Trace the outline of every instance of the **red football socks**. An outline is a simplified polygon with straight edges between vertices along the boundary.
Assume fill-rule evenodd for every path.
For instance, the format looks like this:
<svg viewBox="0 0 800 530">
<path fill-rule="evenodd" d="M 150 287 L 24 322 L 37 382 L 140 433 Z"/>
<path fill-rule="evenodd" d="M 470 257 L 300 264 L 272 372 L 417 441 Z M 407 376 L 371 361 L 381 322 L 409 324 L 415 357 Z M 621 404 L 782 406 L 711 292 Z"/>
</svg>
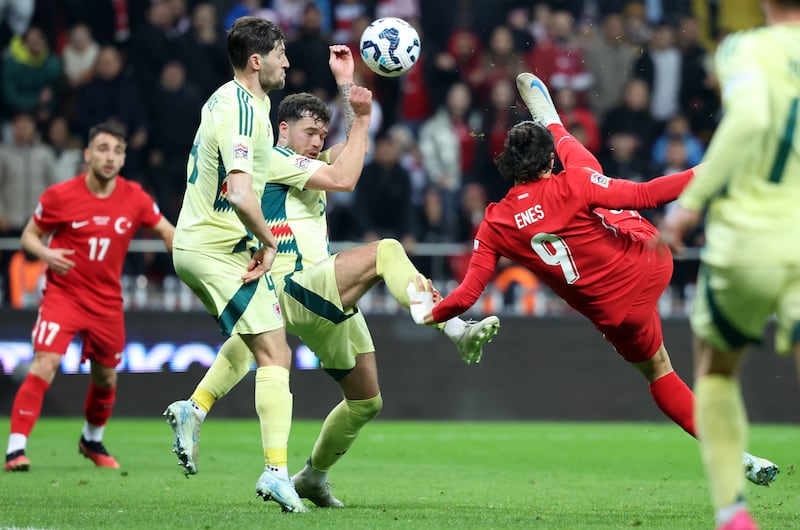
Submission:
<svg viewBox="0 0 800 530">
<path fill-rule="evenodd" d="M 44 396 L 50 385 L 48 382 L 33 374 L 29 373 L 18 390 L 15 397 L 12 407 L 11 412 L 10 432 L 20 434 L 29 437 L 32 430 L 40 415 Z"/>
<path fill-rule="evenodd" d="M 677 374 L 673 371 L 650 384 L 650 392 L 658 407 L 673 421 L 683 428 L 686 432 L 695 437 L 694 412 L 694 395 L 691 390 Z"/>
<path fill-rule="evenodd" d="M 116 386 L 111 388 L 104 388 L 98 387 L 91 381 L 89 387 L 87 394 L 84 407 L 86 421 L 91 425 L 98 426 L 102 426 L 106 424 L 112 413 L 116 395 Z"/>
</svg>

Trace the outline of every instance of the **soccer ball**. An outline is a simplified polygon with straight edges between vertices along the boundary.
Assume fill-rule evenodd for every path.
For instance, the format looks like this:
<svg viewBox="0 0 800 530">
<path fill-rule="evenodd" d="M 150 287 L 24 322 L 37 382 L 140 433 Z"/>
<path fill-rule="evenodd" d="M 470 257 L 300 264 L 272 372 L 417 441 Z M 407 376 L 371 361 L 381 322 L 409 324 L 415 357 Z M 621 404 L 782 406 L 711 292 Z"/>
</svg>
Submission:
<svg viewBox="0 0 800 530">
<path fill-rule="evenodd" d="M 421 48 L 418 34 L 414 27 L 404 20 L 392 17 L 385 17 L 373 21 L 364 31 L 360 40 L 360 48 L 362 57 L 366 65 L 376 74 L 387 77 L 394 77 L 402 75 L 410 69 L 418 60 Z"/>
</svg>

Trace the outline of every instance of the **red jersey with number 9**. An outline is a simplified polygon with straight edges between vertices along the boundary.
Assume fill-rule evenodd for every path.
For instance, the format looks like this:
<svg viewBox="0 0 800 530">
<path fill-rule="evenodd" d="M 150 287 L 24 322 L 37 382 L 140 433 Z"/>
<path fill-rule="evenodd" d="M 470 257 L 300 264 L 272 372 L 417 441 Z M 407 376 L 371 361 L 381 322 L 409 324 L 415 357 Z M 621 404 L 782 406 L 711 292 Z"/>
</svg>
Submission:
<svg viewBox="0 0 800 530">
<path fill-rule="evenodd" d="M 152 198 L 138 184 L 117 176 L 114 191 L 108 197 L 100 198 L 90 192 L 85 182 L 85 175 L 81 175 L 50 187 L 42 195 L 33 217 L 35 223 L 42 231 L 52 234 L 49 247 L 73 249 L 76 253 L 66 256 L 77 264 L 64 275 L 55 274 L 47 269 L 45 295 L 62 295 L 78 301 L 90 312 L 101 314 L 122 310 L 122 300 L 120 279 L 126 254 L 131 240 L 141 225 L 151 227 L 158 223 L 162 216 Z"/>
<path fill-rule="evenodd" d="M 675 199 L 694 174 L 691 170 L 641 183 L 609 178 L 590 168 L 571 167 L 557 175 L 514 186 L 499 203 L 490 204 L 476 235 L 473 253 L 465 280 L 433 310 L 433 317 L 440 322 L 462 313 L 474 304 L 493 275 L 498 258 L 504 256 L 529 269 L 547 286 L 596 325 L 618 325 L 630 310 L 630 303 L 642 290 L 649 276 L 649 267 L 657 260 L 672 260 L 667 248 L 650 249 L 645 239 L 656 230 L 631 209 L 653 208 Z"/>
</svg>

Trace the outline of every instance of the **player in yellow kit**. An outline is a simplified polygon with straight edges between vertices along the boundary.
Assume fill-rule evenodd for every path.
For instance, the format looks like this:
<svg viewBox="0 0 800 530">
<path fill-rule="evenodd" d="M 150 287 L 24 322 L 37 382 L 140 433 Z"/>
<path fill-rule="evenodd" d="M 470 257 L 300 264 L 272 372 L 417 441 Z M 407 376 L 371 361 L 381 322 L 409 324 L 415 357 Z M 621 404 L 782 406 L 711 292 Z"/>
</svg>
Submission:
<svg viewBox="0 0 800 530">
<path fill-rule="evenodd" d="M 696 390 L 696 419 L 702 455 L 708 478 L 719 529 L 757 529 L 745 506 L 740 456 L 747 443 L 747 418 L 737 377 L 748 345 L 760 342 L 769 317 L 777 316 L 776 348 L 779 353 L 799 352 L 800 337 L 800 121 L 800 0 L 763 0 L 768 26 L 730 35 L 716 52 L 716 66 L 722 89 L 724 115 L 696 177 L 679 198 L 679 206 L 667 216 L 661 228 L 662 239 L 679 252 L 682 236 L 699 220 L 702 210 L 707 209 L 705 228 L 707 243 L 702 255 L 697 294 L 691 318 L 694 335 L 697 372 Z"/>
<path fill-rule="evenodd" d="M 330 48 L 330 64 L 340 90 L 348 133 L 348 141 L 321 152 L 331 116 L 324 102 L 308 93 L 287 96 L 278 109 L 279 132 L 263 202 L 265 216 L 278 242 L 278 253 L 271 270 L 279 295 L 287 330 L 301 338 L 320 358 L 323 367 L 340 386 L 344 398 L 327 417 L 306 467 L 292 478 L 298 493 L 321 507 L 342 507 L 342 503 L 331 494 L 327 482 L 328 471 L 349 448 L 364 425 L 379 413 L 382 407 L 373 342 L 362 313 L 357 310 L 357 300 L 382 279 L 396 299 L 407 308 L 415 292 L 408 293 L 410 282 L 419 274 L 397 241 L 388 239 L 346 250 L 331 257 L 329 248 L 326 210 L 326 191 L 352 191 L 358 181 L 368 145 L 369 106 L 355 105 L 352 83 L 354 61 L 348 46 L 336 45 Z M 252 359 L 227 343 L 192 397 L 202 399 L 202 390 L 210 391 L 218 398 L 226 394 L 249 370 Z M 497 317 L 489 317 L 478 323 L 467 323 L 455 318 L 445 330 L 468 362 L 479 360 L 482 345 L 497 333 Z"/>
<path fill-rule="evenodd" d="M 256 484 L 256 494 L 278 502 L 284 511 L 300 512 L 308 510 L 297 495 L 288 476 L 288 442 L 292 410 L 292 396 L 289 389 L 290 348 L 287 343 L 275 287 L 268 273 L 277 252 L 277 243 L 263 216 L 261 202 L 271 157 L 272 129 L 269 120 L 270 102 L 267 93 L 284 86 L 288 61 L 285 55 L 285 36 L 274 23 L 255 17 L 243 17 L 235 21 L 227 36 L 229 58 L 234 70 L 234 78 L 215 91 L 202 108 L 201 122 L 194 140 L 187 167 L 187 186 L 175 233 L 173 257 L 176 273 L 195 293 L 218 323 L 223 334 L 237 339 L 239 347 L 255 358 L 257 366 L 255 400 L 260 423 L 265 467 Z M 187 420 L 193 413 L 187 402 L 175 402 L 164 411 L 175 433 L 174 449 L 182 463 L 192 461 L 193 441 L 199 434 Z"/>
</svg>

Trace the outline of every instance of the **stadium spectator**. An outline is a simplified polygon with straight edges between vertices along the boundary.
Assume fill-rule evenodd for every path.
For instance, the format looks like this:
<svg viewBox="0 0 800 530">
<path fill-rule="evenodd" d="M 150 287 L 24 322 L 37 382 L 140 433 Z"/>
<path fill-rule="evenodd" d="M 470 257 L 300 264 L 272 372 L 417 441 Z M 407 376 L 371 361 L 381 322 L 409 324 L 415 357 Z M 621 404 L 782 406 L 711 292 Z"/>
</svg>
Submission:
<svg viewBox="0 0 800 530">
<path fill-rule="evenodd" d="M 719 102 L 716 79 L 713 73 L 711 56 L 699 41 L 699 25 L 696 18 L 687 16 L 681 19 L 677 37 L 677 43 L 682 55 L 681 64 L 682 65 L 680 95 L 681 110 L 689 119 L 692 131 L 707 145 L 719 119 Z"/>
<path fill-rule="evenodd" d="M 651 115 L 659 122 L 664 122 L 678 112 L 680 101 L 681 76 L 682 72 L 681 54 L 675 42 L 675 29 L 667 24 L 660 24 L 655 29 L 648 45 L 644 52 L 635 62 L 633 66 L 633 76 L 646 82 L 650 91 L 650 107 Z"/>
<path fill-rule="evenodd" d="M 13 119 L 11 124 L 12 134 L 11 141 L 0 144 L 0 237 L 19 237 L 28 219 L 28 215 L 36 206 L 39 195 L 49 186 L 56 183 L 55 166 L 55 159 L 52 149 L 40 141 L 36 129 L 36 124 L 32 113 L 19 112 Z M 2 251 L 0 255 L 0 268 L 4 285 L 9 285 L 8 267 L 12 252 Z M 8 302 L 8 291 L 3 301 Z"/>
<path fill-rule="evenodd" d="M 191 28 L 179 38 L 176 44 L 178 48 L 178 58 L 186 68 L 187 80 L 197 88 L 202 98 L 206 98 L 212 94 L 215 89 L 229 78 L 231 69 L 227 56 L 225 37 L 219 26 L 217 7 L 212 3 L 201 3 L 196 5 L 192 12 L 191 23 Z"/>
<path fill-rule="evenodd" d="M 429 186 L 423 193 L 422 205 L 415 209 L 414 237 L 418 243 L 456 243 L 458 234 L 458 221 L 454 211 L 445 209 L 440 190 L 434 186 Z M 440 282 L 447 279 L 452 278 L 453 274 L 446 256 L 415 255 L 411 258 L 418 270 L 425 276 Z"/>
<path fill-rule="evenodd" d="M 674 140 L 680 141 L 683 145 L 686 158 L 689 161 L 687 167 L 692 167 L 700 163 L 704 152 L 704 147 L 701 141 L 693 135 L 686 117 L 682 114 L 677 114 L 667 121 L 664 132 L 657 138 L 653 145 L 652 156 L 653 163 L 657 166 L 661 166 L 668 163 L 667 158 L 667 147 Z"/>
<path fill-rule="evenodd" d="M 499 25 L 492 30 L 488 44 L 481 54 L 481 60 L 480 67 L 472 71 L 470 76 L 466 81 L 471 88 L 476 105 L 482 105 L 488 102 L 494 84 L 503 78 L 512 81 L 525 67 L 524 57 L 514 49 L 514 40 L 509 26 Z"/>
<path fill-rule="evenodd" d="M 650 113 L 650 93 L 647 85 L 642 79 L 630 79 L 625 86 L 621 101 L 604 116 L 601 122 L 601 131 L 605 152 L 612 148 L 612 137 L 620 132 L 635 136 L 637 157 L 646 160 L 652 150 L 652 146 L 659 129 L 657 123 Z"/>
<path fill-rule="evenodd" d="M 269 271 L 278 250 L 278 242 L 266 222 L 260 206 L 273 146 L 273 131 L 269 121 L 270 91 L 284 86 L 288 61 L 285 54 L 285 36 L 276 24 L 260 17 L 247 16 L 236 20 L 227 37 L 229 56 L 235 76 L 213 93 L 210 105 L 204 105 L 196 137 L 200 141 L 192 146 L 187 169 L 187 184 L 175 234 L 173 260 L 176 273 L 195 293 L 219 324 L 221 332 L 231 341 L 238 335 L 244 343 L 233 349 L 238 354 L 256 360 L 255 407 L 259 418 L 265 467 L 256 484 L 256 495 L 279 503 L 284 511 L 307 512 L 288 477 L 288 441 L 291 424 L 292 398 L 289 381 L 292 352 L 287 342 L 277 296 Z M 196 472 L 196 440 L 199 434 L 188 421 L 193 413 L 185 400 L 170 404 L 165 413 L 176 437 L 173 447 L 187 475 Z M 245 293 L 248 302 L 242 306 L 237 301 Z M 213 396 L 206 391 L 208 409 Z M 228 172 L 221 181 L 220 166 Z"/>
<path fill-rule="evenodd" d="M 800 320 L 800 231 L 796 230 L 800 219 L 800 180 L 800 153 L 786 141 L 796 132 L 796 117 L 800 87 L 796 69 L 800 62 L 800 3 L 796 0 L 766 0 L 762 2 L 768 27 L 732 35 L 723 42 L 715 55 L 725 113 L 696 179 L 679 197 L 678 204 L 663 223 L 661 239 L 681 251 L 681 241 L 688 230 L 698 223 L 705 209 L 707 242 L 702 255 L 698 294 L 692 309 L 691 323 L 694 336 L 697 402 L 695 407 L 702 460 L 706 472 L 718 530 L 757 530 L 745 500 L 745 484 L 738 472 L 740 453 L 747 447 L 748 419 L 738 379 L 748 347 L 759 343 L 769 321 L 776 317 L 775 350 L 782 354 L 794 353 L 800 363 L 800 337 L 797 333 Z"/>
<path fill-rule="evenodd" d="M 116 397 L 117 367 L 126 343 L 120 279 L 124 258 L 131 240 L 140 225 L 150 227 L 171 250 L 174 227 L 161 215 L 152 199 L 137 185 L 117 175 L 125 160 L 124 130 L 116 123 L 102 123 L 91 129 L 85 154 L 89 167 L 86 174 L 48 188 L 41 196 L 32 218 L 28 222 L 21 237 L 22 249 L 48 264 L 46 292 L 32 333 L 34 356 L 27 375 L 17 392 L 11 410 L 10 432 L 4 470 L 9 471 L 27 471 L 32 463 L 25 453 L 28 439 L 41 413 L 44 395 L 52 383 L 70 343 L 78 333 L 82 340 L 82 357 L 91 361 L 91 377 L 85 403 L 85 421 L 78 445 L 79 452 L 100 467 L 119 468 L 117 460 L 109 454 L 103 443 L 105 426 L 111 415 Z"/>
<path fill-rule="evenodd" d="M 154 96 L 153 92 L 158 85 L 159 77 L 164 65 L 178 53 L 179 49 L 176 45 L 178 38 L 173 32 L 173 13 L 167 0 L 155 0 L 148 5 L 145 22 L 133 31 L 127 51 L 127 66 L 131 67 L 138 92 L 143 100 L 151 100 Z"/>
<path fill-rule="evenodd" d="M 114 46 L 104 46 L 99 53 L 92 79 L 78 88 L 76 100 L 76 131 L 82 136 L 86 136 L 93 123 L 99 123 L 113 118 L 121 122 L 129 132 L 125 172 L 128 177 L 137 180 L 141 180 L 143 167 L 141 158 L 143 150 L 148 139 L 148 129 L 147 116 L 131 72 L 125 68 L 125 64 L 119 51 Z"/>
<path fill-rule="evenodd" d="M 83 23 L 79 23 L 70 28 L 67 42 L 61 53 L 65 75 L 70 87 L 74 88 L 88 81 L 91 77 L 100 48 L 97 42 L 93 39 L 89 27 Z"/>
<path fill-rule="evenodd" d="M 472 251 L 472 245 L 479 226 L 484 217 L 486 208 L 490 201 L 487 193 L 483 186 L 476 182 L 465 183 L 462 188 L 459 207 L 457 214 L 457 228 L 456 241 L 469 244 L 466 251 L 449 257 L 449 263 L 455 280 L 460 281 L 464 278 Z"/>
<path fill-rule="evenodd" d="M 414 243 L 413 230 L 413 208 L 409 199 L 411 195 L 411 178 L 409 173 L 400 163 L 401 150 L 386 133 L 376 136 L 373 159 L 363 168 L 362 176 L 356 189 L 352 211 L 353 230 L 359 240 L 369 243 L 386 238 L 399 239 L 406 248 L 412 248 Z"/>
<path fill-rule="evenodd" d="M 53 150 L 55 158 L 54 177 L 54 182 L 62 182 L 68 180 L 77 174 L 82 172 L 81 167 L 84 162 L 83 157 L 82 143 L 78 137 L 72 133 L 69 123 L 65 117 L 61 116 L 57 116 L 48 124 L 46 141 Z"/>
<path fill-rule="evenodd" d="M 411 128 L 416 136 L 422 123 L 431 116 L 433 105 L 431 101 L 430 84 L 426 74 L 429 70 L 428 63 L 431 59 L 425 48 L 422 48 L 416 64 L 402 76 L 400 82 L 397 87 L 399 92 L 395 123 L 402 123 Z M 415 23 L 415 27 L 419 31 L 419 25 Z M 420 34 L 420 39 L 425 38 Z"/>
<path fill-rule="evenodd" d="M 530 19 L 531 9 L 524 7 L 518 7 L 510 10 L 507 17 L 507 24 L 511 32 L 515 51 L 523 55 L 530 51 L 536 44 L 535 40 L 530 30 L 531 21 Z"/>
<path fill-rule="evenodd" d="M 149 102 L 151 130 L 148 145 L 148 179 L 165 216 L 171 221 L 175 222 L 180 206 L 180 198 L 186 185 L 186 153 L 190 151 L 199 119 L 197 110 L 206 101 L 195 86 L 186 82 L 186 70 L 179 61 L 170 61 L 164 66 L 155 99 Z"/>
<path fill-rule="evenodd" d="M 288 41 L 286 52 L 291 59 L 291 67 L 287 74 L 286 92 L 311 92 L 325 101 L 332 99 L 336 93 L 336 88 L 334 80 L 331 76 L 327 65 L 328 49 L 329 44 L 322 32 L 322 13 L 316 5 L 309 3 L 304 8 L 300 25 L 296 37 Z"/>
<path fill-rule="evenodd" d="M 651 171 L 651 166 L 645 153 L 640 149 L 641 139 L 633 133 L 625 131 L 621 131 L 611 135 L 607 141 L 608 148 L 599 157 L 602 166 L 607 173 L 621 179 L 636 182 L 644 182 L 650 179 Z"/>
<path fill-rule="evenodd" d="M 423 124 L 419 133 L 419 144 L 423 165 L 428 175 L 429 182 L 435 185 L 442 191 L 445 208 L 449 211 L 455 211 L 462 183 L 471 176 L 474 168 L 477 143 L 476 134 L 481 131 L 480 116 L 472 107 L 472 96 L 466 84 L 461 82 L 450 86 L 445 104 L 437 110 L 436 114 Z"/>
<path fill-rule="evenodd" d="M 358 42 L 361 35 L 353 26 L 353 22 L 360 17 L 365 17 L 369 20 L 372 20 L 372 13 L 368 11 L 367 5 L 359 0 L 338 0 L 333 7 L 333 33 L 331 37 L 331 41 L 337 43 Z"/>
<path fill-rule="evenodd" d="M 584 52 L 587 70 L 592 76 L 592 86 L 587 90 L 585 95 L 590 106 L 596 116 L 602 116 L 618 103 L 623 92 L 624 87 L 632 72 L 632 68 L 636 55 L 636 50 L 627 40 L 625 36 L 624 19 L 619 13 L 610 13 L 603 18 L 601 33 L 592 34 L 584 46 Z"/>
<path fill-rule="evenodd" d="M 445 45 L 440 49 L 434 48 L 425 41 L 425 51 L 427 59 L 424 66 L 430 101 L 432 108 L 437 108 L 445 102 L 447 92 L 452 85 L 459 81 L 467 83 L 473 93 L 479 87 L 472 81 L 476 78 L 475 71 L 481 67 L 482 44 L 477 34 L 465 29 L 458 29 L 450 34 Z"/>
<path fill-rule="evenodd" d="M 515 88 L 511 81 L 504 79 L 495 84 L 490 95 L 490 103 L 486 108 L 481 110 L 480 122 L 482 130 L 486 132 L 474 144 L 466 147 L 475 150 L 475 160 L 472 165 L 474 170 L 465 175 L 464 181 L 478 181 L 488 193 L 491 200 L 496 200 L 505 195 L 507 188 L 496 176 L 497 171 L 493 161 L 502 152 L 506 131 L 512 126 L 523 119 Z M 463 184 L 457 192 L 456 203 L 450 206 L 454 212 L 457 208 L 463 188 Z M 471 137 L 478 137 L 479 131 L 474 131 Z"/>
<path fill-rule="evenodd" d="M 585 141 L 581 142 L 589 151 L 595 155 L 600 153 L 602 145 L 598 121 L 594 113 L 586 108 L 578 93 L 570 87 L 565 86 L 554 90 L 555 96 L 555 104 L 561 120 L 565 127 L 571 130 L 576 125 L 584 131 L 585 135 Z"/>
<path fill-rule="evenodd" d="M 476 302 L 494 273 L 498 259 L 503 256 L 531 270 L 539 280 L 591 321 L 622 357 L 640 371 L 648 381 L 651 394 L 661 411 L 692 436 L 696 436 L 694 424 L 694 397 L 691 391 L 672 369 L 671 362 L 663 343 L 658 301 L 672 274 L 672 257 L 663 245 L 657 249 L 651 245 L 658 231 L 630 208 L 656 207 L 676 198 L 693 176 L 692 170 L 638 184 L 604 176 L 597 160 L 565 130 L 559 119 L 545 85 L 532 74 L 524 73 L 517 80 L 520 92 L 535 121 L 523 122 L 510 130 L 505 150 L 497 162 L 502 177 L 513 180 L 514 185 L 504 199 L 489 206 L 475 239 L 474 249 L 466 277 L 456 289 L 434 307 L 433 299 L 412 310 L 412 314 L 429 324 L 449 319 L 464 312 Z M 772 463 L 743 453 L 750 480 L 766 485 L 775 478 L 777 467 Z M 552 174 L 556 153 L 566 169 L 557 175 Z"/>
<path fill-rule="evenodd" d="M 552 14 L 547 39 L 537 43 L 525 58 L 528 68 L 554 88 L 569 87 L 581 94 L 585 93 L 592 84 L 592 74 L 586 69 L 582 47 L 577 37 L 574 18 L 568 11 L 558 10 Z"/>
<path fill-rule="evenodd" d="M 30 26 L 25 33 L 13 37 L 3 61 L 2 70 L 2 89 L 5 111 L 10 117 L 20 112 L 32 113 L 38 123 L 46 123 L 57 109 L 60 101 L 60 82 L 62 74 L 61 60 L 49 50 L 45 36 L 41 29 L 35 26 Z"/>
</svg>

